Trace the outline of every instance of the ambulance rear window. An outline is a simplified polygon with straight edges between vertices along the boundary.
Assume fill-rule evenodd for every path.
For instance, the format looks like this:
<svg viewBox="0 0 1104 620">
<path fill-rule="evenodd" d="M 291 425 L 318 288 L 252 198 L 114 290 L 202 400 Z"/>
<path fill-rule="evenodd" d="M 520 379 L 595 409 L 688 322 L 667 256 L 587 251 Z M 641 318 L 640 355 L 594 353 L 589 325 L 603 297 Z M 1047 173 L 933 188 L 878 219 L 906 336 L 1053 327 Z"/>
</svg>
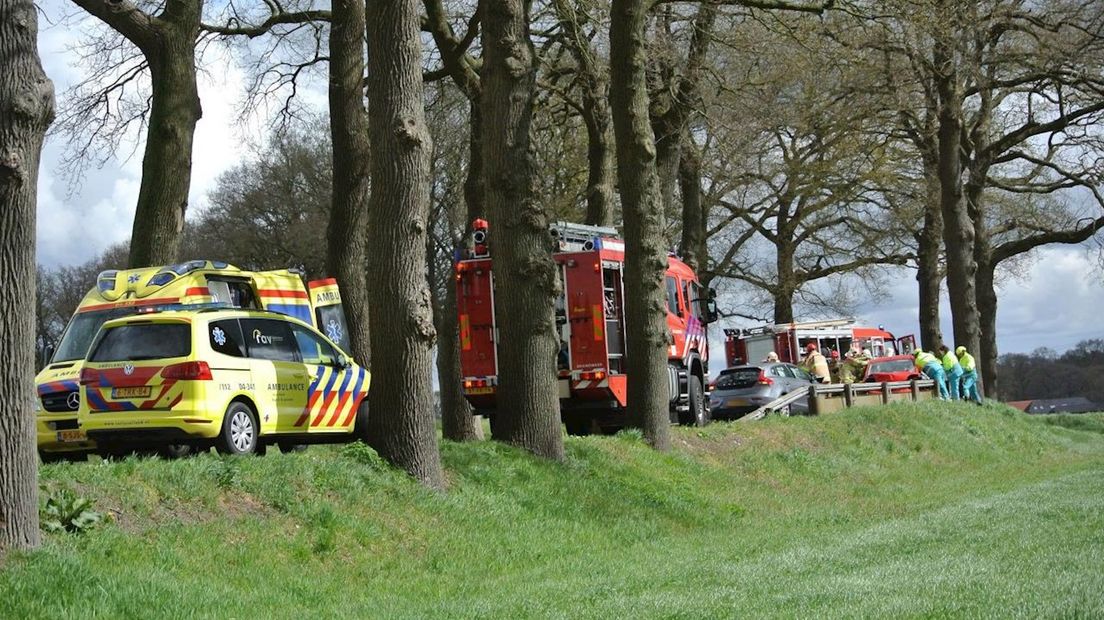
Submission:
<svg viewBox="0 0 1104 620">
<path fill-rule="evenodd" d="M 191 325 L 186 323 L 136 323 L 122 325 L 108 329 L 103 334 L 89 359 L 93 362 L 133 361 L 185 357 L 191 353 Z"/>
</svg>

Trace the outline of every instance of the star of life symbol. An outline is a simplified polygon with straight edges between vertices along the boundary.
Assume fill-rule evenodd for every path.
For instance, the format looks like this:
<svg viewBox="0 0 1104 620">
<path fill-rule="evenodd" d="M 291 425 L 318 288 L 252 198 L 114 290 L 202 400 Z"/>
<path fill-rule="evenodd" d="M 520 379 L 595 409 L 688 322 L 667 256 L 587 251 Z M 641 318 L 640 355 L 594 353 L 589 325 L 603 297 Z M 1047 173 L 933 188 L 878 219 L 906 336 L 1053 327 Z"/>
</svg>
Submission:
<svg viewBox="0 0 1104 620">
<path fill-rule="evenodd" d="M 66 399 L 66 402 L 69 409 L 74 411 L 79 409 L 80 399 L 78 392 L 71 392 Z"/>
<path fill-rule="evenodd" d="M 337 321 L 331 319 L 326 326 L 326 334 L 333 342 L 340 342 L 342 335 L 342 331 L 340 326 L 335 322 Z"/>
<path fill-rule="evenodd" d="M 227 341 L 226 333 L 219 327 L 215 327 L 212 331 L 212 337 L 215 343 L 219 346 L 224 346 Z"/>
<path fill-rule="evenodd" d="M 140 280 L 141 274 L 133 274 L 129 276 L 128 277 L 128 283 L 136 283 Z"/>
<path fill-rule="evenodd" d="M 135 369 L 133 365 L 129 364 L 126 364 L 123 368 L 123 370 L 124 374 L 128 376 L 132 375 Z"/>
</svg>

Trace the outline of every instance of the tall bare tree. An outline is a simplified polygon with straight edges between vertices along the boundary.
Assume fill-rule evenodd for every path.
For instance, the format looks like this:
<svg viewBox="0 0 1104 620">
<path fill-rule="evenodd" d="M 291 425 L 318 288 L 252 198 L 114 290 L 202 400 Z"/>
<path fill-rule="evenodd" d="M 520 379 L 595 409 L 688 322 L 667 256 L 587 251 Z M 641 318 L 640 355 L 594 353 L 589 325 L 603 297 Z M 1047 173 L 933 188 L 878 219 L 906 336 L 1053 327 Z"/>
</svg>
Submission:
<svg viewBox="0 0 1104 620">
<path fill-rule="evenodd" d="M 167 0 L 158 14 L 147 13 L 128 0 L 73 0 L 73 2 L 123 36 L 142 53 L 144 66 L 148 67 L 152 89 L 149 106 L 141 182 L 131 238 L 130 267 L 165 264 L 176 260 L 188 203 L 191 176 L 192 146 L 195 127 L 202 114 L 196 79 L 196 43 L 200 28 L 202 0 Z"/>
<path fill-rule="evenodd" d="M 536 171 L 530 146 L 536 67 L 536 58 L 530 34 L 530 8 L 528 0 L 485 0 L 482 8 L 484 53 L 481 79 L 483 88 L 482 111 L 486 208 L 491 225 L 490 244 L 494 255 L 496 288 L 495 309 L 499 327 L 499 407 L 492 422 L 492 435 L 497 439 L 515 444 L 540 456 L 558 460 L 563 458 L 556 366 L 558 343 L 555 333 L 554 303 L 559 287 L 551 254 L 546 210 L 534 192 Z"/>
<path fill-rule="evenodd" d="M 668 338 L 662 282 L 667 263 L 664 214 L 656 158 L 656 142 L 649 116 L 649 97 L 646 80 L 647 62 L 645 31 L 649 3 L 642 0 L 613 0 L 610 33 L 610 96 L 616 144 L 619 186 L 623 210 L 626 253 L 624 284 L 626 297 L 635 301 L 626 308 L 626 345 L 630 353 L 626 361 L 628 381 L 627 405 L 643 430 L 647 442 L 659 451 L 670 449 L 668 373 L 666 354 Z"/>
<path fill-rule="evenodd" d="M 568 49 L 575 62 L 575 77 L 581 102 L 578 107 L 587 131 L 588 146 L 587 150 L 588 172 L 586 195 L 586 224 L 608 226 L 613 224 L 613 195 L 614 191 L 613 172 L 614 149 L 612 144 L 611 113 L 609 105 L 609 77 L 606 65 L 585 29 L 590 19 L 587 6 L 581 0 L 554 0 L 553 4 L 562 34 L 563 45 Z"/>
<path fill-rule="evenodd" d="M 330 60 L 329 101 L 333 170 L 333 187 L 327 237 L 326 265 L 328 273 L 340 282 L 343 304 L 348 316 L 353 354 L 360 364 L 367 366 L 370 360 L 370 347 L 367 280 L 365 272 L 369 218 L 368 208 L 370 173 L 370 160 L 367 117 L 362 88 L 364 78 L 365 14 L 363 0 L 335 0 L 331 10 L 333 14 L 329 35 Z"/>
<path fill-rule="evenodd" d="M 0 0 L 0 250 L 4 257 L 0 264 L 0 275 L 5 284 L 0 290 L 0 347 L 5 361 L 0 370 L 0 559 L 8 550 L 34 548 L 40 543 L 37 490 L 37 462 L 35 446 L 33 391 L 35 336 L 35 310 L 26 300 L 35 298 L 36 269 L 35 258 L 36 196 L 40 156 L 45 133 L 54 118 L 54 88 L 42 69 L 37 50 L 37 10 L 32 0 Z"/>
<path fill-rule="evenodd" d="M 370 328 L 373 376 L 367 429 L 369 442 L 386 459 L 432 488 L 445 486 L 437 445 L 430 378 L 435 331 L 425 265 L 425 254 L 429 209 L 429 162 L 432 146 L 425 120 L 421 64 L 420 13 L 418 0 L 374 0 L 367 6 L 367 35 L 371 44 L 366 85 L 370 94 L 368 115 L 370 139 L 372 145 L 369 250 Z M 348 6 L 350 12 L 365 10 L 359 2 Z"/>
</svg>

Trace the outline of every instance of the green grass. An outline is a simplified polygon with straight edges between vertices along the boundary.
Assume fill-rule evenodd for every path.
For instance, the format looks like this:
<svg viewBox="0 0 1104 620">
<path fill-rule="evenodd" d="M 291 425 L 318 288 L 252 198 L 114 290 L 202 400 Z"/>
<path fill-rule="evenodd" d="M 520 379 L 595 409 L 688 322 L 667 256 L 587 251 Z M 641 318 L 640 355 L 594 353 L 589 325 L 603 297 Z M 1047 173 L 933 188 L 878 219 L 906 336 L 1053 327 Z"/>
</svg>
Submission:
<svg viewBox="0 0 1104 620">
<path fill-rule="evenodd" d="M 442 445 L 450 487 L 446 493 L 429 492 L 387 467 L 365 446 L 315 447 L 304 453 L 240 459 L 206 456 L 178 461 L 147 460 L 46 466 L 41 473 L 44 494 L 68 488 L 115 516 L 114 522 L 83 535 L 50 535 L 41 551 L 9 558 L 0 570 L 0 617 L 190 617 L 559 618 L 809 616 L 1103 616 L 1104 600 L 1104 415 L 1034 418 L 1000 407 L 902 404 L 879 409 L 858 409 L 816 418 L 781 418 L 676 430 L 674 452 L 659 455 L 643 446 L 637 435 L 568 439 L 566 464 L 546 463 L 494 442 Z"/>
</svg>

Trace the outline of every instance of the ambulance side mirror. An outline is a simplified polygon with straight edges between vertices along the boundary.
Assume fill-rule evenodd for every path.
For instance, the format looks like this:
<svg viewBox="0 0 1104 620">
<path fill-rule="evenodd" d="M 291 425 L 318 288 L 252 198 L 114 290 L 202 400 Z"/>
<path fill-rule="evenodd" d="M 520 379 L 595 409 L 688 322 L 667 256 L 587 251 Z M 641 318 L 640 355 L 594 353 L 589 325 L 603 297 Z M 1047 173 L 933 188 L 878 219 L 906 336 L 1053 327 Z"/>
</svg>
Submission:
<svg viewBox="0 0 1104 620">
<path fill-rule="evenodd" d="M 336 363 L 337 367 L 343 369 L 347 369 L 351 367 L 351 362 L 344 354 L 339 354 L 337 358 Z"/>
</svg>

